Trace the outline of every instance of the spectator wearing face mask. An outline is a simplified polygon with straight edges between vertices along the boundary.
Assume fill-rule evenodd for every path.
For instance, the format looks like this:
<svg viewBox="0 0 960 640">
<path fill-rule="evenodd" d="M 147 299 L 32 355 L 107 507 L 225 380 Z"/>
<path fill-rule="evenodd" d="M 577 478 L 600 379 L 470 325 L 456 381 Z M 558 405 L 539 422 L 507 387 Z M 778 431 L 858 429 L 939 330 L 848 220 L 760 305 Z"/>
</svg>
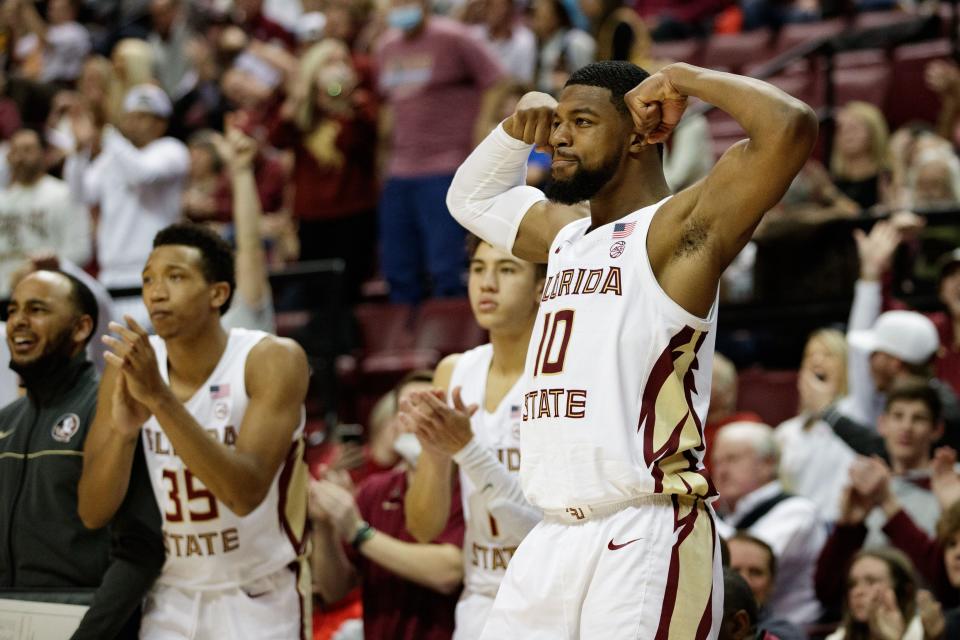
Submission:
<svg viewBox="0 0 960 640">
<path fill-rule="evenodd" d="M 385 104 L 381 119 L 381 140 L 390 147 L 382 149 L 386 177 L 379 208 L 382 270 L 389 284 L 391 302 L 417 303 L 427 295 L 422 283 L 427 275 L 433 297 L 463 296 L 465 292 L 462 276 L 466 261 L 463 230 L 446 210 L 446 194 L 456 170 L 472 149 L 474 128 L 483 94 L 504 80 L 504 71 L 489 49 L 469 33 L 469 27 L 443 17 L 430 15 L 427 0 L 391 0 L 388 18 L 391 29 L 385 34 L 375 56 L 377 86 Z"/>
<path fill-rule="evenodd" d="M 448 640 L 454 631 L 454 611 L 459 595 L 463 573 L 462 550 L 464 527 L 459 490 L 452 493 L 451 514 L 444 530 L 430 543 L 418 543 L 406 529 L 404 503 L 410 469 L 399 468 L 369 477 L 359 486 L 355 497 L 348 488 L 330 479 L 314 481 L 310 489 L 311 518 L 314 525 L 312 564 L 314 590 L 328 606 L 337 603 L 358 583 L 362 586 L 364 637 L 370 640 L 393 638 L 400 640 Z M 416 372 L 397 385 L 396 394 L 401 401 L 416 391 L 429 391 L 432 387 L 432 371 L 422 375 Z M 403 433 L 395 442 L 395 447 L 409 465 L 415 465 L 419 449 L 415 436 Z"/>
</svg>

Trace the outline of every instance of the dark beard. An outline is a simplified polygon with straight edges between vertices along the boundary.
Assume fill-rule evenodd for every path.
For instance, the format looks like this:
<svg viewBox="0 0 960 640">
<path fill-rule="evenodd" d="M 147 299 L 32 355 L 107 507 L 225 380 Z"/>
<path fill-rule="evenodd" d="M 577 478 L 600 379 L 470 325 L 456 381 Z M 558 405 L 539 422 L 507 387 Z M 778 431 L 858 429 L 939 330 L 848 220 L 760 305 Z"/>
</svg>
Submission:
<svg viewBox="0 0 960 640">
<path fill-rule="evenodd" d="M 29 363 L 18 363 L 11 359 L 9 368 L 20 375 L 28 389 L 36 382 L 44 379 L 57 372 L 70 361 L 73 348 L 71 337 L 73 330 L 72 325 L 54 338 L 42 355 Z"/>
<path fill-rule="evenodd" d="M 587 169 L 579 167 L 571 178 L 564 180 L 556 180 L 551 177 L 544 188 L 544 192 L 548 199 L 561 204 L 570 205 L 589 200 L 599 192 L 610 180 L 616 172 L 618 165 L 618 157 L 614 156 L 610 162 L 596 169 Z"/>
</svg>

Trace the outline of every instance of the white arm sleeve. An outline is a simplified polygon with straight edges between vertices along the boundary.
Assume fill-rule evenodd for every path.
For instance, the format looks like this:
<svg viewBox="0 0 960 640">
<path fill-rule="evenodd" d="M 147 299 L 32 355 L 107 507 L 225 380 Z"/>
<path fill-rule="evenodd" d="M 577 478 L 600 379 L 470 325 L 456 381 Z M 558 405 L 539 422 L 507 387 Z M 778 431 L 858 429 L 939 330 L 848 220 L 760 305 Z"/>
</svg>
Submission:
<svg viewBox="0 0 960 640">
<path fill-rule="evenodd" d="M 528 210 L 536 203 L 546 199 L 541 190 L 525 185 L 526 165 L 532 146 L 516 139 L 506 133 L 501 124 L 483 140 L 457 170 L 447 195 L 446 204 L 453 217 L 464 227 L 495 247 L 512 253 L 512 249 L 521 221 Z"/>
<path fill-rule="evenodd" d="M 877 391 L 870 372 L 870 354 L 851 346 L 848 349 L 848 398 L 838 406 L 842 413 L 860 422 L 873 425 L 872 414 L 876 401 Z M 855 284 L 854 296 L 847 328 L 848 332 L 871 329 L 882 311 L 882 287 L 880 282 L 859 280 Z"/>
<path fill-rule="evenodd" d="M 526 535 L 542 518 L 542 512 L 528 503 L 523 494 L 516 475 L 512 474 L 501 464 L 493 453 L 481 445 L 476 439 L 472 439 L 467 445 L 452 457 L 469 478 L 485 501 L 487 509 L 505 532 L 522 537 Z"/>
</svg>

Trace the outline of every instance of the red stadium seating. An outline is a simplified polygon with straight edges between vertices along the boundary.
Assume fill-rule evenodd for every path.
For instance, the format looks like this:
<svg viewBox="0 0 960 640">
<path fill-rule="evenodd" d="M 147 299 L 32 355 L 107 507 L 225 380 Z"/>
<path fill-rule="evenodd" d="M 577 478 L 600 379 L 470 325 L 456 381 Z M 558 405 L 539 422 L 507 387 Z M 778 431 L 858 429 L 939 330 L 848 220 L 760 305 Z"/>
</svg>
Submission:
<svg viewBox="0 0 960 640">
<path fill-rule="evenodd" d="M 783 27 L 777 40 L 775 48 L 778 54 L 799 45 L 815 39 L 834 36 L 844 30 L 845 26 L 841 19 L 833 19 L 819 22 L 788 24 Z"/>
<path fill-rule="evenodd" d="M 760 415 L 766 423 L 774 427 L 783 421 L 796 415 L 799 398 L 797 388 L 797 372 L 790 370 L 775 371 L 754 367 L 738 372 L 738 410 L 750 410 Z"/>
<path fill-rule="evenodd" d="M 486 339 L 486 332 L 476 324 L 468 299 L 432 299 L 423 303 L 419 310 L 416 323 L 415 347 L 422 349 L 432 349 L 445 355 L 462 352 L 484 343 Z"/>
<path fill-rule="evenodd" d="M 888 65 L 849 69 L 837 69 L 834 73 L 835 99 L 835 105 L 839 107 L 853 100 L 865 101 L 876 105 L 882 109 L 886 103 L 892 80 L 892 72 Z"/>
<path fill-rule="evenodd" d="M 754 31 L 737 34 L 723 35 L 715 35 L 708 41 L 704 56 L 704 64 L 711 68 L 728 70 L 737 73 L 742 72 L 744 68 L 759 61 L 771 58 L 775 52 L 769 31 L 763 29 Z"/>
<path fill-rule="evenodd" d="M 700 64 L 702 60 L 703 46 L 703 41 L 696 39 L 681 40 L 654 43 L 651 54 L 654 59 L 662 60 L 687 62 L 693 64 Z"/>
<path fill-rule="evenodd" d="M 910 120 L 920 119 L 936 123 L 940 102 L 939 98 L 925 85 L 923 72 L 927 64 L 932 60 L 950 58 L 950 42 L 946 39 L 932 41 L 902 46 L 895 50 L 893 66 L 891 91 L 885 112 L 892 129 L 896 128 Z"/>
</svg>

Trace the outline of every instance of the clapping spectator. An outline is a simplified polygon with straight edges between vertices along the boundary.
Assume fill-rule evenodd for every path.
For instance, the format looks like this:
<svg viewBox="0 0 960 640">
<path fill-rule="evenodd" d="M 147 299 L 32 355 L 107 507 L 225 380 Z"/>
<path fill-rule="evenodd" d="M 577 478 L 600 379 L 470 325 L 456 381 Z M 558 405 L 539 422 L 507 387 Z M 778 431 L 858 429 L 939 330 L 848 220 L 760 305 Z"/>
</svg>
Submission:
<svg viewBox="0 0 960 640">
<path fill-rule="evenodd" d="M 282 121 L 271 130 L 270 141 L 278 147 L 291 149 L 294 153 L 292 214 L 299 224 L 300 260 L 339 258 L 345 261 L 346 299 L 353 300 L 358 298 L 362 282 L 371 275 L 375 248 L 376 210 L 378 191 L 375 175 L 377 131 L 377 103 L 372 94 L 360 86 L 360 78 L 346 45 L 341 41 L 328 38 L 310 48 L 302 59 L 289 96 L 281 111 Z"/>
<path fill-rule="evenodd" d="M 15 47 L 15 55 L 20 61 L 25 75 L 42 83 L 66 83 L 75 81 L 80 74 L 81 66 L 91 47 L 90 36 L 85 27 L 77 22 L 79 0 L 50 0 L 47 5 L 47 19 L 43 19 L 37 11 L 32 0 L 6 0 L 16 7 L 16 29 L 20 35 Z"/>
<path fill-rule="evenodd" d="M 858 553 L 848 572 L 844 619 L 840 629 L 828 636 L 828 640 L 925 640 L 924 625 L 917 613 L 917 583 L 910 560 L 901 552 L 891 549 L 877 549 Z"/>
<path fill-rule="evenodd" d="M 182 191 L 189 167 L 189 152 L 184 144 L 164 135 L 171 112 L 170 100 L 161 89 L 153 85 L 138 85 L 129 92 L 124 103 L 124 119 L 120 129 L 105 128 L 101 133 L 89 112 L 78 113 L 74 120 L 74 133 L 79 150 L 67 159 L 65 175 L 75 197 L 84 204 L 100 206 L 97 242 L 101 282 L 112 288 L 139 287 L 143 256 L 149 253 L 153 237 L 160 229 L 177 220 L 180 215 Z M 119 314 L 130 313 L 137 320 L 147 324 L 146 312 L 139 295 L 135 294 L 125 300 L 117 300 Z M 95 147 L 100 153 L 94 158 Z"/>
</svg>

